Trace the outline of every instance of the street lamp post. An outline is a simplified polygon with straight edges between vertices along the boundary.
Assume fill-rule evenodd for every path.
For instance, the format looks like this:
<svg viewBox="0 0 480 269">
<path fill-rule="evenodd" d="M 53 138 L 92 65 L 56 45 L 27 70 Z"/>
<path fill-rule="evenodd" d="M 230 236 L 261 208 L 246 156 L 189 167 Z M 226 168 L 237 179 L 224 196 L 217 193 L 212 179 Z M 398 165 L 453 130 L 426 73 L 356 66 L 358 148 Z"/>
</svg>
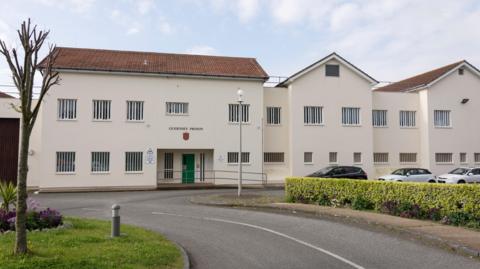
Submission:
<svg viewBox="0 0 480 269">
<path fill-rule="evenodd" d="M 242 170 L 243 166 L 242 157 L 242 131 L 243 111 L 243 105 L 242 107 L 243 99 L 243 94 L 244 94 L 243 90 L 239 89 L 237 92 L 238 97 L 239 109 L 239 118 L 238 116 L 239 122 L 239 168 L 238 189 L 238 194 L 239 198 L 241 196 L 242 188 Z"/>
</svg>

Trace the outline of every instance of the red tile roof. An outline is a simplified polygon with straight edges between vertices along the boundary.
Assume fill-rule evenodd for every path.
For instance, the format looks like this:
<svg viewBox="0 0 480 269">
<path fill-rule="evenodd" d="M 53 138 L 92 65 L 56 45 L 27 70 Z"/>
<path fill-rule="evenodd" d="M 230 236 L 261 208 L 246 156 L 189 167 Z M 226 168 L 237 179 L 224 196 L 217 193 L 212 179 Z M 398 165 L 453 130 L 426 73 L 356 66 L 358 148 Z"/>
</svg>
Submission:
<svg viewBox="0 0 480 269">
<path fill-rule="evenodd" d="M 206 76 L 213 77 L 242 78 L 259 79 L 264 80 L 268 79 L 268 75 L 254 58 L 232 57 L 197 55 L 143 52 L 93 49 L 76 48 L 57 47 L 54 53 L 58 53 L 54 68 L 60 69 L 117 72 L 143 73 L 177 75 Z"/>
<path fill-rule="evenodd" d="M 0 91 L 0 98 L 14 98 L 14 97 Z"/>
<path fill-rule="evenodd" d="M 429 71 L 406 79 L 390 84 L 386 86 L 375 89 L 375 91 L 392 92 L 404 92 L 416 88 L 420 87 L 425 86 L 439 78 L 450 71 L 455 68 L 466 61 L 460 61 L 455 63 L 451 64 Z"/>
</svg>

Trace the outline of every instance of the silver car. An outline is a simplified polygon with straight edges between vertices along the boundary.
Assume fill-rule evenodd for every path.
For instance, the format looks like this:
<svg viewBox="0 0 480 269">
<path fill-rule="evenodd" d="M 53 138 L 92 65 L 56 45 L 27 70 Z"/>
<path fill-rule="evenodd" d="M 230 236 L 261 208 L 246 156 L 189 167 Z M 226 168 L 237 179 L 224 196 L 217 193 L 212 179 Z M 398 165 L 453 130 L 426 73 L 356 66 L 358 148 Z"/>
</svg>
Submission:
<svg viewBox="0 0 480 269">
<path fill-rule="evenodd" d="M 438 182 L 441 183 L 457 184 L 472 183 L 480 183 L 480 168 L 457 168 L 446 174 L 440 175 L 438 178 Z"/>
<path fill-rule="evenodd" d="M 394 171 L 390 174 L 379 177 L 379 180 L 383 181 L 404 182 L 423 182 L 436 183 L 436 177 L 429 170 L 421 168 L 402 168 Z"/>
</svg>

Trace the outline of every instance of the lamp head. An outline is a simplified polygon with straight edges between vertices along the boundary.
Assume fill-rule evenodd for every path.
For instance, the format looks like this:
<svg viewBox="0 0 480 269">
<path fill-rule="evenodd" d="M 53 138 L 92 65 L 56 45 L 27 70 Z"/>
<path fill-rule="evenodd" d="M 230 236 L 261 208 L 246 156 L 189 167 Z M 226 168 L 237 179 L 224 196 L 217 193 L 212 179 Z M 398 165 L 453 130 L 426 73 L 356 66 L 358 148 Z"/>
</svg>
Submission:
<svg viewBox="0 0 480 269">
<path fill-rule="evenodd" d="M 244 101 L 243 100 L 244 91 L 240 89 L 237 91 L 238 101 L 240 102 Z"/>
</svg>

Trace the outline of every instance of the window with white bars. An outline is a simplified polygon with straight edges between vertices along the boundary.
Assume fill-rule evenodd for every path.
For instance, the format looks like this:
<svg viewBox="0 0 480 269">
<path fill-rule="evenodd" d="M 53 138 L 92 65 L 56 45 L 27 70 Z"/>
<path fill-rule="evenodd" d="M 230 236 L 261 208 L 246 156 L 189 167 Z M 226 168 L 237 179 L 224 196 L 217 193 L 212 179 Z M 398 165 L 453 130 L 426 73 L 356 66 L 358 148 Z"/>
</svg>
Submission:
<svg viewBox="0 0 480 269">
<path fill-rule="evenodd" d="M 167 179 L 172 179 L 174 175 L 174 170 L 173 172 L 174 166 L 174 153 L 172 152 L 166 152 L 164 155 L 164 178 Z"/>
<path fill-rule="evenodd" d="M 358 163 L 362 163 L 362 157 L 361 152 L 354 152 L 353 155 L 353 163 L 358 164 Z"/>
<path fill-rule="evenodd" d="M 267 107 L 267 124 L 272 125 L 277 125 L 281 124 L 281 107 Z"/>
<path fill-rule="evenodd" d="M 452 153 L 435 153 L 435 162 L 438 163 L 449 163 L 447 164 L 453 163 L 453 158 Z"/>
<path fill-rule="evenodd" d="M 125 155 L 125 171 L 128 172 L 142 172 L 143 170 L 143 152 L 126 152 Z"/>
<path fill-rule="evenodd" d="M 166 102 L 166 111 L 167 115 L 188 115 L 189 111 L 188 109 L 189 105 L 188 103 L 184 102 Z"/>
<path fill-rule="evenodd" d="M 373 110 L 372 113 L 372 123 L 373 127 L 386 127 L 387 125 L 387 110 Z"/>
<path fill-rule="evenodd" d="M 110 168 L 110 152 L 91 152 L 91 172 L 98 173 L 103 173 L 108 172 L 110 171 L 109 166 Z"/>
<path fill-rule="evenodd" d="M 374 164 L 387 164 L 389 161 L 389 154 L 387 153 L 375 153 L 373 154 Z"/>
<path fill-rule="evenodd" d="M 417 153 L 400 153 L 399 155 L 399 159 L 400 163 L 416 163 L 417 161 Z"/>
<path fill-rule="evenodd" d="M 93 107 L 93 120 L 100 121 L 107 121 L 111 119 L 111 100 L 94 100 L 92 101 Z"/>
<path fill-rule="evenodd" d="M 304 124 L 309 125 L 322 125 L 323 123 L 323 107 L 319 106 L 304 106 Z"/>
<path fill-rule="evenodd" d="M 264 152 L 264 162 L 267 163 L 283 163 L 284 161 L 284 153 L 282 152 Z"/>
<path fill-rule="evenodd" d="M 474 153 L 474 162 L 476 163 L 480 163 L 480 153 Z"/>
<path fill-rule="evenodd" d="M 305 164 L 309 164 L 313 163 L 313 153 L 311 152 L 304 152 L 304 162 Z"/>
<path fill-rule="evenodd" d="M 77 100 L 75 99 L 58 99 L 58 113 L 57 115 L 58 119 L 63 120 L 75 120 L 77 117 Z"/>
<path fill-rule="evenodd" d="M 434 126 L 437 127 L 451 127 L 451 123 L 450 112 L 449 110 L 434 110 Z"/>
<path fill-rule="evenodd" d="M 127 101 L 127 121 L 143 121 L 144 117 L 144 102 L 142 101 Z"/>
<path fill-rule="evenodd" d="M 338 155 L 337 152 L 329 152 L 329 163 L 335 164 L 338 163 L 338 157 L 337 159 Z"/>
<path fill-rule="evenodd" d="M 461 153 L 459 153 L 460 164 L 461 163 L 467 163 L 467 153 L 463 152 Z"/>
<path fill-rule="evenodd" d="M 239 152 L 228 152 L 227 155 L 227 163 L 231 164 L 235 164 L 239 163 L 239 160 L 238 155 L 239 157 Z M 250 152 L 242 152 L 242 163 L 250 163 Z"/>
<path fill-rule="evenodd" d="M 416 111 L 400 111 L 400 127 L 408 127 L 413 128 L 411 127 L 416 127 Z"/>
<path fill-rule="evenodd" d="M 240 108 L 239 104 L 229 104 L 229 122 L 234 123 L 238 123 L 240 119 Z M 242 123 L 246 123 L 249 122 L 249 104 L 242 104 L 242 114 L 241 112 Z"/>
<path fill-rule="evenodd" d="M 59 173 L 74 173 L 75 171 L 75 152 L 56 152 L 56 172 Z"/>
<path fill-rule="evenodd" d="M 360 125 L 360 108 L 354 107 L 342 107 L 342 124 L 345 125 L 352 125 L 350 126 Z"/>
</svg>

